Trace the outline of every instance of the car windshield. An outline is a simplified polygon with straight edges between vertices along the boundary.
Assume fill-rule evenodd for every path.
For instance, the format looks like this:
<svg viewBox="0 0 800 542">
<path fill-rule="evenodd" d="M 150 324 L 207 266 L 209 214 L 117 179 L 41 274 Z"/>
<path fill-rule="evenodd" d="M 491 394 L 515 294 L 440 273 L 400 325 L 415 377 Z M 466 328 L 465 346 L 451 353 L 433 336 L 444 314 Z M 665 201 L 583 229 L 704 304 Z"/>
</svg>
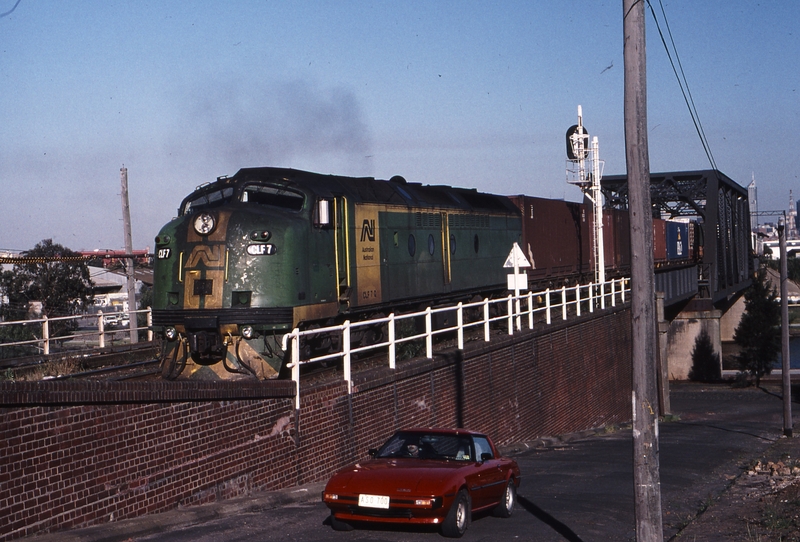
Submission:
<svg viewBox="0 0 800 542">
<path fill-rule="evenodd" d="M 186 215 L 205 209 L 216 207 L 228 203 L 232 199 L 234 192 L 233 187 L 226 187 L 221 189 L 203 192 L 188 198 L 184 202 L 181 214 Z"/>
<path fill-rule="evenodd" d="M 389 439 L 381 448 L 376 455 L 377 458 L 388 458 L 399 457 L 423 459 L 469 461 L 474 460 L 471 437 L 447 434 L 412 432 L 399 432 Z"/>
</svg>

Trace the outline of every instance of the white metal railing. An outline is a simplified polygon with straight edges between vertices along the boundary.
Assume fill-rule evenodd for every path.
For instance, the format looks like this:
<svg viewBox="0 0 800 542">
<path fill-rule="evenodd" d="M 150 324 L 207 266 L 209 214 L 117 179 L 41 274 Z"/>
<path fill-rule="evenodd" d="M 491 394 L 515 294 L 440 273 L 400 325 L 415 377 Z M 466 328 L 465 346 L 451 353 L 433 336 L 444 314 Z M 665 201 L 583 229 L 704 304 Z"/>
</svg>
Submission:
<svg viewBox="0 0 800 542">
<path fill-rule="evenodd" d="M 603 310 L 608 302 L 613 308 L 618 301 L 624 304 L 630 289 L 630 279 L 622 278 L 599 284 L 593 283 L 567 288 L 530 292 L 515 297 L 511 294 L 505 298 L 489 299 L 471 303 L 459 303 L 454 306 L 433 308 L 429 307 L 422 311 L 397 315 L 393 313 L 384 318 L 354 322 L 346 321 L 341 325 L 302 331 L 296 328 L 283 336 L 282 347 L 284 351 L 290 348 L 292 377 L 296 384 L 295 408 L 299 409 L 300 366 L 339 358 L 343 360 L 343 377 L 348 386 L 348 393 L 352 393 L 351 363 L 353 355 L 373 350 L 388 348 L 388 363 L 391 370 L 396 367 L 397 347 L 403 343 L 425 339 L 426 358 L 433 358 L 433 339 L 435 335 L 456 332 L 458 349 L 464 349 L 464 331 L 474 327 L 482 327 L 484 341 L 490 341 L 490 331 L 492 323 L 506 322 L 508 336 L 513 334 L 515 330 L 521 331 L 523 318 L 527 320 L 527 329 L 534 329 L 534 315 L 542 314 L 547 325 L 552 324 L 552 315 L 560 309 L 562 320 L 567 320 L 570 307 L 577 318 L 581 316 L 582 304 L 592 313 L 596 306 Z M 301 341 L 306 338 L 325 333 L 341 333 L 341 351 L 301 360 Z M 376 325 L 387 326 L 387 340 L 354 348 L 351 343 L 351 332 Z M 404 320 L 412 321 L 424 316 L 425 330 L 409 336 L 398 337 L 397 331 L 398 323 Z M 456 325 L 434 329 L 433 318 L 435 314 L 456 312 Z M 465 321 L 465 310 L 469 314 L 483 314 L 479 318 Z M 559 299 L 558 303 L 552 304 L 552 297 Z M 497 315 L 491 316 L 493 305 Z"/>
<path fill-rule="evenodd" d="M 153 341 L 152 320 L 152 312 L 149 307 L 141 310 L 105 313 L 100 311 L 94 315 L 78 315 L 50 318 L 43 316 L 43 318 L 21 321 L 0 322 L 0 326 L 22 326 L 41 325 L 41 332 L 40 337 L 35 339 L 0 343 L 0 347 L 25 346 L 35 345 L 44 355 L 50 354 L 51 343 L 55 341 L 59 342 L 81 340 L 86 341 L 97 336 L 97 348 L 104 348 L 107 336 L 113 338 L 118 334 L 129 333 L 130 329 L 129 325 L 124 325 L 107 330 L 105 320 L 112 315 L 126 315 L 129 319 L 139 314 L 146 314 L 146 326 L 140 327 L 136 319 L 135 331 L 147 330 L 147 341 Z M 96 331 L 80 331 L 73 334 L 55 337 L 50 337 L 50 326 L 52 322 L 75 320 L 83 319 L 96 320 Z"/>
</svg>

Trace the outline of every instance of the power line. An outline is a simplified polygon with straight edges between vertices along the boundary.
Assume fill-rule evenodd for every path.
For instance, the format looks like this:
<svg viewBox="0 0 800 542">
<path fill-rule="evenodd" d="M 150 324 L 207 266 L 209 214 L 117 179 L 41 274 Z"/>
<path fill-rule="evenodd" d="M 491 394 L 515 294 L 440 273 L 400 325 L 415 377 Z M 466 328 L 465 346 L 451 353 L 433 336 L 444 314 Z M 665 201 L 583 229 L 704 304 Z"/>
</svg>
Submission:
<svg viewBox="0 0 800 542">
<path fill-rule="evenodd" d="M 647 0 L 647 4 L 655 21 L 656 27 L 668 57 L 671 66 L 676 77 L 680 88 L 694 125 L 708 160 L 712 168 L 716 170 L 717 168 L 716 164 L 694 103 L 684 71 L 682 67 L 662 2 L 659 0 L 659 3 L 664 21 L 680 71 L 680 75 L 671 54 L 657 17 L 650 0 Z"/>
<path fill-rule="evenodd" d="M 13 7 L 8 11 L 4 13 L 0 14 L 0 18 L 2 18 L 6 16 L 11 14 L 17 7 L 21 1 L 22 0 L 17 0 L 17 1 Z"/>
</svg>

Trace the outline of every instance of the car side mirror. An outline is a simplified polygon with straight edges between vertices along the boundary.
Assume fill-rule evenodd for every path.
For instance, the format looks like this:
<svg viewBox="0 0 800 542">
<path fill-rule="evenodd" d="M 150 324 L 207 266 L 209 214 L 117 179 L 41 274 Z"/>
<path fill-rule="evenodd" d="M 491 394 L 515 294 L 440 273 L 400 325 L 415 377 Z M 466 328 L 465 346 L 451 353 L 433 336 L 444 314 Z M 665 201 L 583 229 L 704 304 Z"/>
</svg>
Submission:
<svg viewBox="0 0 800 542">
<path fill-rule="evenodd" d="M 373 458 L 377 455 L 378 451 L 377 449 L 369 449 L 368 451 L 368 455 Z"/>
<path fill-rule="evenodd" d="M 481 462 L 482 462 L 493 459 L 493 457 L 492 453 L 488 452 L 483 452 L 481 455 Z"/>
</svg>

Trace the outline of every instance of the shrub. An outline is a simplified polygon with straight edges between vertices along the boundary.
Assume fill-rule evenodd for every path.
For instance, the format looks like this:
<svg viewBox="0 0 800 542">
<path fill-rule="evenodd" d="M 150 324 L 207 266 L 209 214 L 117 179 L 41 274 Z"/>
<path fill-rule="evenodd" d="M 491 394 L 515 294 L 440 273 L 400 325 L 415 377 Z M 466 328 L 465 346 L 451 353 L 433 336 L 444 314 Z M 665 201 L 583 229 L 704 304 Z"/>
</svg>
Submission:
<svg viewBox="0 0 800 542">
<path fill-rule="evenodd" d="M 703 329 L 695 340 L 695 344 L 691 354 L 692 358 L 692 367 L 689 373 L 689 379 L 694 381 L 707 382 L 712 382 L 721 380 L 721 374 L 720 355 L 715 352 L 709 334 Z"/>
</svg>

